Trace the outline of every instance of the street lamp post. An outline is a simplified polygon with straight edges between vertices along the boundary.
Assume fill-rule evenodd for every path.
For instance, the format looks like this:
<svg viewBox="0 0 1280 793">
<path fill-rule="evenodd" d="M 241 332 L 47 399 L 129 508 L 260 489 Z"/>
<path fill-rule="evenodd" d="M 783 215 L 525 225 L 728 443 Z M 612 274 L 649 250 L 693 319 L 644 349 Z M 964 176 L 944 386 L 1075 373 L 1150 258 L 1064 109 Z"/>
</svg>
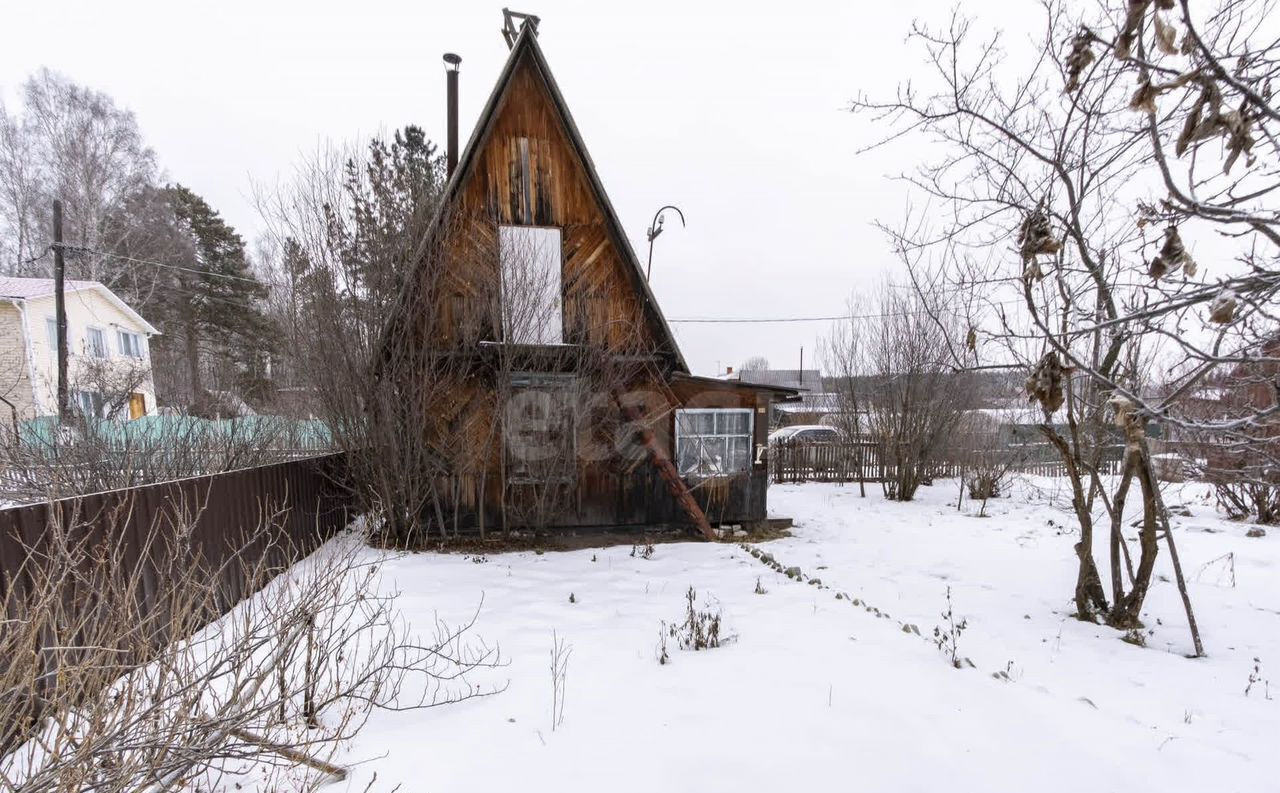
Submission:
<svg viewBox="0 0 1280 793">
<path fill-rule="evenodd" d="M 648 258 L 646 270 L 646 281 L 650 280 L 652 263 L 653 245 L 655 239 L 662 233 L 664 220 L 663 213 L 669 209 L 674 211 L 679 217 L 681 222 L 682 228 L 686 226 L 685 219 L 681 210 L 677 207 L 673 205 L 666 205 L 659 209 L 655 215 L 650 227 L 647 231 L 647 237 L 649 245 Z"/>
</svg>

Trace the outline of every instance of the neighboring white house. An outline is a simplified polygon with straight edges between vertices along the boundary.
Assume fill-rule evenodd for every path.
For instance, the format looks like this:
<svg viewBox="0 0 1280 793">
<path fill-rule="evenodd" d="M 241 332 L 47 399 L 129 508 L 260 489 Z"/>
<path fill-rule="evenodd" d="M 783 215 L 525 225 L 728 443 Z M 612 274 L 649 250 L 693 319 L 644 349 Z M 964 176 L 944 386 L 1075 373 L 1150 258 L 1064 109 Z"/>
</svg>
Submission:
<svg viewBox="0 0 1280 793">
<path fill-rule="evenodd" d="M 85 413 L 105 417 L 134 418 L 155 412 L 156 402 L 148 339 L 160 332 L 105 286 L 95 281 L 65 281 L 68 353 L 68 388 L 71 405 Z M 0 277 L 0 415 L 7 424 L 12 412 L 21 420 L 56 414 L 57 365 L 54 279 Z"/>
</svg>

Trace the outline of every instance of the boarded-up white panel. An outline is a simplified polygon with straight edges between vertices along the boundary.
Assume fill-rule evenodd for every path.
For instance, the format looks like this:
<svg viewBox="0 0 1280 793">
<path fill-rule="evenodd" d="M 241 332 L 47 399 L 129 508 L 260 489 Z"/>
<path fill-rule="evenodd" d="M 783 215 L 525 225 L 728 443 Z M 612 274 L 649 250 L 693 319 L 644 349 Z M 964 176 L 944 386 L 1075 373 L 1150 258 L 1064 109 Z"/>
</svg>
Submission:
<svg viewBox="0 0 1280 793">
<path fill-rule="evenodd" d="M 562 321 L 562 260 L 561 233 L 558 228 L 518 226 L 499 226 L 499 247 L 501 270 L 501 297 L 504 338 L 509 344 L 558 344 L 563 342 Z"/>
</svg>

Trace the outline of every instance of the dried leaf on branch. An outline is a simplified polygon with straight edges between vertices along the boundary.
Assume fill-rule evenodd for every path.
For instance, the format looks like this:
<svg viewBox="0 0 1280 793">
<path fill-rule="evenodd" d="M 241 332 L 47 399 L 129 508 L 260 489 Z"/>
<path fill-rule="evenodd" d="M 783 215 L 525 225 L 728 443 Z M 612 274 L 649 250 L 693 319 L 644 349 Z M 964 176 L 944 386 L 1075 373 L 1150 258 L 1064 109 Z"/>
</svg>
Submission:
<svg viewBox="0 0 1280 793">
<path fill-rule="evenodd" d="M 1128 452 L 1139 451 L 1145 434 L 1145 421 L 1138 411 L 1134 402 L 1126 397 L 1115 395 L 1109 401 L 1114 413 L 1115 425 L 1123 431 Z"/>
<path fill-rule="evenodd" d="M 1133 45 L 1141 31 L 1142 22 L 1151 0 L 1129 0 L 1124 23 L 1116 39 L 1114 51 L 1115 55 L 1118 59 L 1125 60 L 1130 57 Z"/>
<path fill-rule="evenodd" d="M 1033 277 L 1038 280 L 1044 276 L 1035 260 L 1038 255 L 1055 255 L 1061 250 L 1061 242 L 1054 238 L 1048 217 L 1040 206 L 1035 211 L 1027 215 L 1020 228 L 1018 242 L 1023 263 L 1028 266 L 1024 272 L 1024 279 L 1029 280 Z"/>
<path fill-rule="evenodd" d="M 1063 366 L 1056 352 L 1051 351 L 1045 354 L 1032 371 L 1025 384 L 1025 388 L 1031 402 L 1039 402 L 1048 417 L 1061 408 L 1064 402 L 1064 378 L 1070 374 L 1071 368 Z"/>
<path fill-rule="evenodd" d="M 1148 273 L 1152 279 L 1158 280 L 1172 270 L 1178 268 L 1182 269 L 1185 277 L 1190 278 L 1194 277 L 1197 271 L 1197 264 L 1187 252 L 1181 240 L 1176 226 L 1171 226 L 1166 230 L 1163 244 L 1157 256 L 1151 260 Z"/>
<path fill-rule="evenodd" d="M 1238 302 L 1236 294 L 1230 290 L 1225 290 L 1213 300 L 1210 306 L 1209 320 L 1217 324 L 1229 324 L 1234 320 Z"/>
<path fill-rule="evenodd" d="M 1161 14 L 1157 12 L 1153 16 L 1155 28 L 1155 39 L 1157 46 L 1162 53 L 1168 55 L 1177 55 L 1179 51 L 1176 43 L 1177 33 L 1176 28 L 1164 19 Z"/>
<path fill-rule="evenodd" d="M 1225 161 L 1223 170 L 1224 174 L 1230 173 L 1231 169 L 1242 152 L 1246 154 L 1246 165 L 1251 166 L 1254 161 L 1252 150 L 1255 141 L 1252 134 L 1250 120 L 1239 111 L 1228 111 L 1222 115 L 1222 123 L 1224 131 L 1227 136 L 1226 147 L 1228 155 Z"/>
<path fill-rule="evenodd" d="M 1129 102 L 1129 109 L 1146 113 L 1155 114 L 1157 110 L 1155 102 L 1157 90 L 1146 76 L 1139 81 L 1138 87 Z"/>
<path fill-rule="evenodd" d="M 1096 59 L 1090 45 L 1094 37 L 1086 30 L 1082 30 L 1072 39 L 1072 49 L 1066 61 L 1068 79 L 1064 91 L 1069 94 L 1077 91 L 1080 87 L 1083 73 Z"/>
<path fill-rule="evenodd" d="M 1196 73 L 1190 72 L 1179 76 L 1170 82 L 1153 84 L 1147 76 L 1141 77 L 1138 86 L 1129 103 L 1129 109 L 1152 114 L 1158 112 L 1155 100 L 1159 96 L 1184 86 L 1197 77 Z"/>
<path fill-rule="evenodd" d="M 1241 111 L 1233 110 L 1223 110 L 1221 94 L 1215 82 L 1201 77 L 1202 90 L 1189 112 L 1175 146 L 1176 155 L 1181 156 L 1194 144 L 1225 135 L 1227 155 L 1224 165 L 1224 173 L 1229 173 L 1241 154 L 1245 154 L 1247 163 L 1252 166 L 1254 159 L 1252 151 L 1255 142 L 1252 129 L 1252 120 Z"/>
</svg>

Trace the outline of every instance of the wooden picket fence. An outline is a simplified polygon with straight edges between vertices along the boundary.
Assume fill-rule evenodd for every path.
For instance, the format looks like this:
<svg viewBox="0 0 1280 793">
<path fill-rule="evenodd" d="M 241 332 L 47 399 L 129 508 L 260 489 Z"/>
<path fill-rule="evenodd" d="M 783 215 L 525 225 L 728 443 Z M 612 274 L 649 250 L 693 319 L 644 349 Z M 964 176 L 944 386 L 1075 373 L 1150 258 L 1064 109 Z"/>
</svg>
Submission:
<svg viewBox="0 0 1280 793">
<path fill-rule="evenodd" d="M 767 452 L 770 480 L 775 483 L 819 482 L 877 482 L 893 478 L 896 474 L 895 464 L 887 461 L 882 446 L 872 442 L 831 443 L 827 442 L 785 442 L 772 445 Z M 932 478 L 957 478 L 974 468 L 975 460 L 985 454 L 1015 455 L 1009 471 L 1021 474 L 1051 477 L 1065 476 L 1065 466 L 1059 461 L 1052 459 L 1047 449 L 1036 448 L 1024 450 L 994 449 L 987 452 L 968 449 L 946 449 L 930 465 Z M 1118 450 L 1113 454 L 1108 454 L 1102 465 L 1104 474 L 1119 474 L 1120 455 Z"/>
</svg>

